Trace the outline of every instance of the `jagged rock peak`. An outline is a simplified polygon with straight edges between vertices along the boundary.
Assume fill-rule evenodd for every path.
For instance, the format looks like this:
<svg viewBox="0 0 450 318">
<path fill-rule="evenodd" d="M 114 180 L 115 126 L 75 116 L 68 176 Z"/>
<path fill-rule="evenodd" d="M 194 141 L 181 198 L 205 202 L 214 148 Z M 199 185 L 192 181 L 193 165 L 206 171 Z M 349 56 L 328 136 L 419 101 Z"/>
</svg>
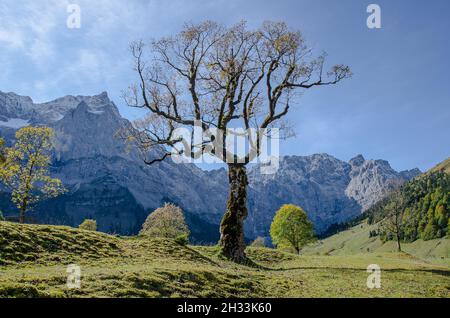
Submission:
<svg viewBox="0 0 450 318">
<path fill-rule="evenodd" d="M 33 103 L 33 101 L 31 97 L 27 96 L 22 96 L 17 94 L 13 92 L 4 92 L 0 90 L 0 98 L 5 99 L 5 98 L 9 98 L 11 99 L 25 101 L 29 103 Z"/>
<path fill-rule="evenodd" d="M 349 164 L 352 166 L 361 166 L 365 161 L 365 157 L 364 159 L 363 155 L 359 154 L 358 155 L 351 159 L 350 158 Z"/>
<path fill-rule="evenodd" d="M 408 170 L 401 171 L 399 174 L 405 179 L 408 180 L 410 180 L 423 173 L 422 172 L 420 169 L 416 168 Z"/>
<path fill-rule="evenodd" d="M 71 108 L 77 107 L 80 102 L 86 102 L 89 106 L 94 107 L 113 105 L 112 101 L 109 98 L 107 92 L 103 92 L 96 95 L 89 96 L 81 95 L 67 95 L 63 97 L 56 99 L 52 101 L 40 104 L 44 106 L 47 105 L 51 105 L 58 104 L 67 106 Z"/>
<path fill-rule="evenodd" d="M 0 116 L 5 122 L 9 119 L 17 119 L 26 120 L 32 124 L 43 124 L 50 125 L 62 119 L 67 114 L 73 110 L 77 109 L 82 101 L 89 106 L 84 109 L 95 114 L 100 114 L 105 110 L 114 113 L 115 116 L 120 117 L 117 107 L 109 98 L 106 91 L 99 94 L 90 96 L 76 95 L 67 95 L 48 102 L 40 103 L 34 103 L 30 97 L 22 96 L 12 93 L 4 93 L 0 92 Z"/>
</svg>

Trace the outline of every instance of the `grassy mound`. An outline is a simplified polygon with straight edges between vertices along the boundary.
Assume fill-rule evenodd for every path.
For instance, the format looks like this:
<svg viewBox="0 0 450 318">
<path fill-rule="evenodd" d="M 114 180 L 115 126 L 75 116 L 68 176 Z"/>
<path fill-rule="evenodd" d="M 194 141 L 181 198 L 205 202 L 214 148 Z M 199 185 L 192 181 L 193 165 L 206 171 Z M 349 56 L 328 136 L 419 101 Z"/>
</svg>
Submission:
<svg viewBox="0 0 450 318">
<path fill-rule="evenodd" d="M 292 297 L 383 297 L 449 297 L 450 285 L 450 270 L 448 266 L 436 265 L 413 258 L 405 254 L 389 253 L 375 253 L 327 256 L 321 255 L 300 256 L 266 248 L 247 248 L 247 256 L 259 266 L 254 267 L 234 264 L 219 257 L 217 247 L 193 246 L 182 246 L 171 240 L 139 237 L 125 238 L 59 226 L 21 225 L 0 221 L 0 297 Z M 379 264 L 383 271 L 382 289 L 367 290 L 367 264 Z M 81 289 L 71 289 L 67 287 L 67 266 L 70 262 L 81 267 Z"/>
<path fill-rule="evenodd" d="M 15 264 L 19 262 L 47 262 L 51 261 L 68 263 L 78 259 L 105 258 L 120 255 L 121 251 L 119 247 L 120 240 L 115 237 L 101 233 L 82 230 L 61 226 L 23 225 L 7 222 L 0 222 L 0 264 Z"/>
</svg>

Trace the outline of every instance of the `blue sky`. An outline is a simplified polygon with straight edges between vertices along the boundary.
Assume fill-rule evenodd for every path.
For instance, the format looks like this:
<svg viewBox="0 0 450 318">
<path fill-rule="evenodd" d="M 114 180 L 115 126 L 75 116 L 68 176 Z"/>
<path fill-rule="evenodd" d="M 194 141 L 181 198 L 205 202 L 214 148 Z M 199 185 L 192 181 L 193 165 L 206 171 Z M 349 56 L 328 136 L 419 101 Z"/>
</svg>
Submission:
<svg viewBox="0 0 450 318">
<path fill-rule="evenodd" d="M 0 90 L 31 96 L 36 102 L 46 101 L 65 95 L 89 95 L 107 91 L 125 117 L 134 118 L 137 114 L 123 105 L 119 95 L 134 79 L 128 47 L 132 40 L 153 38 L 177 32 L 185 21 L 197 22 L 209 19 L 229 25 L 246 19 L 251 27 L 257 27 L 265 20 L 281 20 L 302 31 L 310 46 L 320 52 L 327 51 L 329 63 L 344 63 L 350 65 L 354 74 L 353 78 L 337 86 L 320 88 L 306 92 L 290 114 L 290 121 L 295 124 L 296 137 L 281 142 L 281 153 L 302 155 L 325 152 L 347 161 L 360 152 L 367 158 L 388 160 L 395 169 L 409 169 L 415 167 L 426 170 L 450 155 L 450 43 L 448 39 L 450 2 L 445 0 L 423 1 L 303 0 L 252 1 L 212 0 L 119 1 L 107 0 L 84 1 L 46 0 L 33 1 L 2 0 L 0 4 Z M 371 2 L 381 6 L 382 29 L 368 29 L 366 25 L 366 8 Z M 68 3 L 80 4 L 81 11 L 81 29 L 68 29 L 66 25 Z"/>
</svg>

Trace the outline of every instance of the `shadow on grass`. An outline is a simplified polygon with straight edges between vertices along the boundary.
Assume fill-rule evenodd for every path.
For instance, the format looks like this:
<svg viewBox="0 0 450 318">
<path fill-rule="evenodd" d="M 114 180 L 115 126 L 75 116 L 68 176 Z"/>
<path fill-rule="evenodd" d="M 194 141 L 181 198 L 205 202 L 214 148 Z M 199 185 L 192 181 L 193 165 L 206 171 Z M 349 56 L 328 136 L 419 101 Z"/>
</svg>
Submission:
<svg viewBox="0 0 450 318">
<path fill-rule="evenodd" d="M 254 269 L 265 270 L 270 270 L 272 269 L 261 265 L 257 263 L 247 256 L 244 260 L 238 263 L 230 260 L 224 255 L 220 249 L 217 249 L 213 255 L 219 259 L 220 261 L 229 262 L 230 264 L 239 265 L 247 267 Z M 220 264 L 214 263 L 218 266 Z"/>
<path fill-rule="evenodd" d="M 266 270 L 275 271 L 281 271 L 304 270 L 327 270 L 348 271 L 366 271 L 366 269 L 358 268 L 349 268 L 327 267 L 317 267 L 319 266 L 314 267 L 310 266 L 311 267 L 301 267 L 279 268 L 265 268 Z M 439 275 L 446 277 L 450 277 L 450 270 L 430 269 L 401 269 L 396 268 L 392 269 L 382 269 L 383 272 L 394 272 L 405 273 L 410 272 L 412 273 L 417 272 L 421 272 L 434 274 Z"/>
<path fill-rule="evenodd" d="M 192 252 L 194 254 L 200 259 L 206 262 L 211 264 L 212 265 L 219 266 L 219 264 L 210 258 L 204 255 L 198 251 L 188 246 L 185 246 L 185 248 Z"/>
<path fill-rule="evenodd" d="M 255 262 L 251 259 L 247 257 L 244 262 L 240 264 L 254 269 L 265 270 L 269 271 L 271 268 L 263 266 Z"/>
</svg>

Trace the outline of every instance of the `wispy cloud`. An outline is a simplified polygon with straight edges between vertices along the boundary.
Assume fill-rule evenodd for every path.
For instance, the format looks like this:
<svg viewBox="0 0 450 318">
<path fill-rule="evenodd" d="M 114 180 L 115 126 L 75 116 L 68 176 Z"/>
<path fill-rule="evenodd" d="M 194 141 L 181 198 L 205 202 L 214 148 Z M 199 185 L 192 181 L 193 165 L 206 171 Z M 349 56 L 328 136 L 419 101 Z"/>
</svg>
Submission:
<svg viewBox="0 0 450 318">
<path fill-rule="evenodd" d="M 66 1 L 59 1 L 53 0 L 51 1 L 9 1 L 3 2 L 0 8 L 0 41 L 6 42 L 10 49 L 15 49 L 14 54 L 20 54 L 32 60 L 34 64 L 41 66 L 46 64 L 50 59 L 54 57 L 54 40 L 53 35 L 56 28 L 60 12 L 65 6 Z"/>
<path fill-rule="evenodd" d="M 16 30 L 10 30 L 2 28 L 1 30 L 0 28 L 0 43 L 3 42 L 7 47 L 12 48 L 18 48 L 23 47 L 23 36 L 21 32 Z"/>
</svg>

